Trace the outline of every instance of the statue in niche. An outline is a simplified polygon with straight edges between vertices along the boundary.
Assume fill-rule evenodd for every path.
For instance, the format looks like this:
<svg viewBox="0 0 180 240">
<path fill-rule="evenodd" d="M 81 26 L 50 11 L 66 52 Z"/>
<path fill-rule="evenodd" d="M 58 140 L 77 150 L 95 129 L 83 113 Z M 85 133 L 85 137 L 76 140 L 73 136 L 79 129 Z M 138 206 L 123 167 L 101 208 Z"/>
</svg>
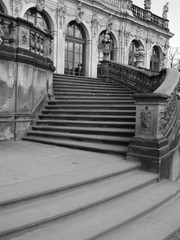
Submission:
<svg viewBox="0 0 180 240">
<path fill-rule="evenodd" d="M 146 10 L 150 10 L 151 8 L 151 0 L 144 0 L 144 9 Z"/>
<path fill-rule="evenodd" d="M 162 17 L 165 19 L 167 19 L 167 14 L 169 10 L 169 3 L 167 2 L 164 6 L 163 8 L 163 12 Z"/>
</svg>

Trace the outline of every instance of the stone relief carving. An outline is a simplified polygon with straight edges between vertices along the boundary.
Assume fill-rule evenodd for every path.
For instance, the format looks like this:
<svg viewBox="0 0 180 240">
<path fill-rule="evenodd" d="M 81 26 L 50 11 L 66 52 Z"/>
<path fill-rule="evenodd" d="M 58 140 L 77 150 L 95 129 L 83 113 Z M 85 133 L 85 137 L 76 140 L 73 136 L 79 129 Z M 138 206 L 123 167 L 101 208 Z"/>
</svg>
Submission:
<svg viewBox="0 0 180 240">
<path fill-rule="evenodd" d="M 130 32 L 129 32 L 125 30 L 124 32 L 125 36 L 125 41 L 126 47 L 128 45 L 130 38 L 130 34 L 131 36 Z"/>
<path fill-rule="evenodd" d="M 80 1 L 78 5 L 77 4 L 77 9 L 78 11 L 76 17 L 76 21 L 77 23 L 81 23 L 82 22 L 83 14 L 84 16 L 84 11 L 82 9 L 82 4 Z"/>
<path fill-rule="evenodd" d="M 45 5 L 45 0 L 36 0 L 36 6 L 38 11 L 42 11 L 44 9 Z"/>
<path fill-rule="evenodd" d="M 58 22 L 58 18 L 59 20 L 59 26 L 62 30 L 63 26 L 64 22 L 65 22 L 65 18 L 67 11 L 66 7 L 64 5 L 63 7 L 57 8 L 57 18 L 56 18 Z"/>
<path fill-rule="evenodd" d="M 112 15 L 109 15 L 106 28 L 107 30 L 107 31 L 111 32 L 112 30 L 113 23 L 113 19 Z"/>
<path fill-rule="evenodd" d="M 93 13 L 91 23 L 93 30 L 93 36 L 95 37 L 98 31 L 99 19 L 98 21 L 97 11 L 93 10 Z"/>
<path fill-rule="evenodd" d="M 174 118 L 173 114 L 174 115 L 176 111 L 177 102 L 177 98 L 176 93 L 177 89 L 175 89 L 171 96 L 170 100 L 168 101 L 164 110 L 165 111 L 160 112 L 159 117 L 159 125 L 158 129 L 161 134 L 165 134 L 164 133 L 166 130 L 166 128 L 170 122 L 170 120 L 171 122 Z"/>
<path fill-rule="evenodd" d="M 16 1 L 10 0 L 10 5 L 12 13 L 15 17 L 19 17 L 21 11 L 23 7 L 23 5 L 22 0 L 14 0 Z"/>
<path fill-rule="evenodd" d="M 153 129 L 153 124 L 152 120 L 153 122 L 152 112 L 150 111 L 144 111 L 140 113 L 140 130 L 144 132 L 149 134 L 152 133 Z"/>
</svg>

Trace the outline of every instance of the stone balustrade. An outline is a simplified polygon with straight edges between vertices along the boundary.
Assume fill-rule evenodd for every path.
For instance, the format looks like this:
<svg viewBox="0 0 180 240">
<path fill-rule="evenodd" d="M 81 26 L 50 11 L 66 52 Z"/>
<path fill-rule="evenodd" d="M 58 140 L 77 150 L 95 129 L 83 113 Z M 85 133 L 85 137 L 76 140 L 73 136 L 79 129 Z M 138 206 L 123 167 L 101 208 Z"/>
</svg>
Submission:
<svg viewBox="0 0 180 240">
<path fill-rule="evenodd" d="M 143 169 L 154 172 L 159 174 L 160 178 L 167 178 L 173 180 L 177 180 L 180 176 L 180 159 L 179 155 L 180 149 L 180 116 L 179 85 L 179 73 L 177 69 L 164 69 L 158 73 L 147 73 L 143 70 L 129 66 L 110 61 L 102 61 L 98 71 L 104 79 L 110 80 L 120 84 L 122 83 L 132 89 L 134 89 L 135 94 L 133 96 L 136 100 L 136 120 L 135 137 L 131 140 L 126 158 L 130 160 L 140 161 Z"/>
<path fill-rule="evenodd" d="M 0 44 L 1 48 L 4 46 L 8 46 L 14 48 L 19 48 L 28 50 L 31 52 L 44 57 L 47 58 L 51 58 L 52 48 L 52 40 L 53 38 L 51 34 L 44 31 L 36 27 L 31 23 L 25 20 L 20 18 L 16 18 L 0 13 Z"/>
<path fill-rule="evenodd" d="M 151 22 L 153 24 L 166 29 L 168 28 L 168 23 L 170 22 L 166 19 L 160 17 L 154 14 L 149 11 L 139 7 L 133 4 L 132 5 L 132 11 L 134 16 L 138 18 L 143 19 L 143 20 Z"/>
<path fill-rule="evenodd" d="M 146 93 L 150 93 L 157 89 L 160 86 L 164 79 L 166 74 L 164 69 L 160 73 L 156 73 L 152 74 L 152 72 L 149 73 L 144 70 L 138 69 L 134 67 L 128 65 L 122 64 L 116 63 L 118 62 L 108 61 L 102 61 L 100 66 L 98 70 L 98 74 L 105 78 L 112 79 L 112 80 L 117 82 L 121 82 L 126 85 L 133 89 L 137 92 Z"/>
<path fill-rule="evenodd" d="M 36 27 L 32 23 L 20 18 L 16 18 L 0 13 L 0 93 L 0 140 L 21 139 L 21 137 L 34 120 L 36 116 L 36 112 L 40 110 L 48 96 L 52 95 L 52 85 L 53 73 L 55 69 L 52 59 L 52 42 L 53 38 L 50 33 L 44 31 Z"/>
</svg>

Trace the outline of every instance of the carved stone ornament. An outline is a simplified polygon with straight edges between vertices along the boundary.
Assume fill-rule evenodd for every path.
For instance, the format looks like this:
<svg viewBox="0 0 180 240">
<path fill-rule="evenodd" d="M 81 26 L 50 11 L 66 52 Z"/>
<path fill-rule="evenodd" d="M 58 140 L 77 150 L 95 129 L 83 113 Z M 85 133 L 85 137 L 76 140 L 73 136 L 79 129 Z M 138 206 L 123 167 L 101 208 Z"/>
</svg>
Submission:
<svg viewBox="0 0 180 240">
<path fill-rule="evenodd" d="M 13 0 L 10 0 L 10 5 L 12 12 L 12 13 L 15 17 L 19 17 L 21 11 L 23 7 L 23 5 L 22 0 L 15 0 L 13 5 Z M 13 7 L 14 5 L 14 9 Z"/>
<path fill-rule="evenodd" d="M 57 9 L 57 21 L 59 18 L 59 26 L 62 30 L 63 25 L 65 21 L 65 17 L 67 12 L 67 10 L 65 6 L 58 8 Z"/>
<path fill-rule="evenodd" d="M 36 0 L 36 6 L 38 11 L 42 11 L 44 9 L 45 5 L 45 0 Z"/>
<path fill-rule="evenodd" d="M 98 31 L 98 27 L 99 23 L 97 13 L 94 9 L 91 22 L 93 30 L 93 36 L 95 37 Z"/>
<path fill-rule="evenodd" d="M 150 11 L 151 7 L 151 0 L 144 0 L 144 9 Z"/>
<path fill-rule="evenodd" d="M 132 5 L 133 1 L 132 0 L 128 0 L 127 3 L 127 8 L 128 10 L 132 10 Z"/>
<path fill-rule="evenodd" d="M 152 119 L 153 121 L 152 112 L 148 111 L 143 111 L 145 112 L 141 112 L 140 115 L 140 130 L 144 132 L 145 133 L 151 134 L 153 130 L 153 124 Z"/>
<path fill-rule="evenodd" d="M 112 15 L 109 15 L 106 29 L 107 29 L 108 32 L 111 32 L 112 30 L 113 23 L 113 19 Z"/>
<path fill-rule="evenodd" d="M 80 1 L 79 4 L 77 6 L 78 14 L 77 12 L 76 21 L 77 23 L 81 23 L 82 22 L 82 18 L 84 14 L 84 11 L 82 9 L 82 5 Z"/>
<path fill-rule="evenodd" d="M 145 52 L 144 48 L 142 46 L 138 46 L 140 47 L 136 50 L 136 55 L 135 53 L 136 59 L 136 67 L 143 67 L 144 62 Z"/>
</svg>

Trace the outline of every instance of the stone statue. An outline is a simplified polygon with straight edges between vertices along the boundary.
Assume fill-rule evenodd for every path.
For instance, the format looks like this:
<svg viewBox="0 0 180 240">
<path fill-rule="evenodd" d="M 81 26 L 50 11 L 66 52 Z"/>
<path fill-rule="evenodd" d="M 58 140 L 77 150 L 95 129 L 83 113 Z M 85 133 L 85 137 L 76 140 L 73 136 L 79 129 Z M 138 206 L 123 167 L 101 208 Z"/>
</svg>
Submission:
<svg viewBox="0 0 180 240">
<path fill-rule="evenodd" d="M 167 13 L 169 10 L 169 3 L 168 2 L 164 5 L 163 10 L 162 18 L 163 17 L 165 19 L 167 19 Z"/>
<path fill-rule="evenodd" d="M 144 0 L 144 9 L 146 10 L 150 10 L 151 8 L 151 0 Z"/>
</svg>

